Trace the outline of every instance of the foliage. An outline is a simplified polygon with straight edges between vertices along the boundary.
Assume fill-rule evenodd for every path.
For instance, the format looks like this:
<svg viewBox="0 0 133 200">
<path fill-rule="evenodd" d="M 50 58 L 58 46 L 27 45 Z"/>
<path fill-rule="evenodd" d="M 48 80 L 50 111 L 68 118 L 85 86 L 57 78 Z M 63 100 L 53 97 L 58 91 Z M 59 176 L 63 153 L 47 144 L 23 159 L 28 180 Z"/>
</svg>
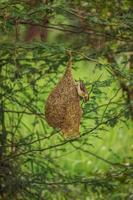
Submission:
<svg viewBox="0 0 133 200">
<path fill-rule="evenodd" d="M 133 92 L 133 66 L 132 51 L 133 43 L 132 39 L 133 29 L 133 14 L 132 9 L 133 3 L 129 0 L 118 1 L 114 0 L 106 2 L 102 0 L 88 1 L 80 1 L 76 0 L 72 1 L 57 0 L 51 1 L 38 1 L 35 5 L 33 1 L 1 0 L 0 7 L 0 32 L 1 36 L 0 49 L 0 94 L 1 98 L 0 107 L 0 137 L 1 141 L 0 150 L 0 192 L 2 200 L 7 199 L 30 199 L 34 200 L 41 199 L 57 199 L 62 200 L 77 199 L 132 199 L 133 191 L 132 187 L 133 183 L 132 178 L 133 169 L 132 162 L 132 140 Z M 46 100 L 51 90 L 61 77 L 64 72 L 68 58 L 66 52 L 68 49 L 72 49 L 73 61 L 73 74 L 76 80 L 80 78 L 84 80 L 90 95 L 90 99 L 86 104 L 82 104 L 84 114 L 82 120 L 80 131 L 81 135 L 79 139 L 73 140 L 64 140 L 59 130 L 52 129 L 45 121 L 44 110 Z M 25 36 L 32 27 L 37 32 L 31 36 L 31 41 L 27 40 Z M 108 149 L 104 149 L 106 143 L 109 143 Z M 47 33 L 43 38 L 43 32 Z"/>
</svg>

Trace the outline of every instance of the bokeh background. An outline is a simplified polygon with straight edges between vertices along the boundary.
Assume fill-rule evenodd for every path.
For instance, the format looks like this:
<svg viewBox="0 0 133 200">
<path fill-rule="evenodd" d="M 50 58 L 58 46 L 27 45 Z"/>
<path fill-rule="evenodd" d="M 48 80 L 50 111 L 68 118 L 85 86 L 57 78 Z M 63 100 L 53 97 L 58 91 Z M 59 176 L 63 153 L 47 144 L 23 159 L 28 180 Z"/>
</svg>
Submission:
<svg viewBox="0 0 133 200">
<path fill-rule="evenodd" d="M 109 1 L 97 0 L 90 1 L 84 0 L 65 1 L 63 0 L 24 0 L 20 1 L 14 0 L 1 0 L 0 3 L 0 143 L 0 195 L 2 200 L 97 200 L 133 200 L 133 194 L 133 107 L 133 6 L 133 2 L 129 0 L 113 0 Z M 62 77 L 66 69 L 68 59 L 67 50 L 72 50 L 73 63 L 72 72 L 75 80 L 83 80 L 89 94 L 89 101 L 85 103 L 81 100 L 81 104 L 83 111 L 83 115 L 80 127 L 80 138 L 72 140 L 65 140 L 60 130 L 54 129 L 48 125 L 45 119 L 45 106 L 48 95 Z"/>
</svg>

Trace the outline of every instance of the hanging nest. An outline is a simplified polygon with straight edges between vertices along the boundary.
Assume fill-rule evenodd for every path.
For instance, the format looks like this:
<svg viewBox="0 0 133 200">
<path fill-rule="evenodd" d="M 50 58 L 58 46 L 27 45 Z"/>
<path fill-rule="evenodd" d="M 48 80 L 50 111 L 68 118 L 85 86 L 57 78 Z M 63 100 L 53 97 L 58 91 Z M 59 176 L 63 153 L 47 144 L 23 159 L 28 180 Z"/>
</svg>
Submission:
<svg viewBox="0 0 133 200">
<path fill-rule="evenodd" d="M 62 132 L 65 138 L 68 139 L 75 138 L 80 136 L 79 131 L 80 122 L 82 114 L 82 110 L 80 106 L 80 99 L 78 95 L 77 90 L 74 79 L 73 80 L 71 66 L 72 65 L 71 58 L 71 53 L 69 52 L 70 59 L 69 60 L 66 71 L 63 77 L 52 91 L 49 96 L 46 103 L 45 110 L 45 114 L 46 120 L 51 127 L 55 128 L 59 128 Z"/>
</svg>

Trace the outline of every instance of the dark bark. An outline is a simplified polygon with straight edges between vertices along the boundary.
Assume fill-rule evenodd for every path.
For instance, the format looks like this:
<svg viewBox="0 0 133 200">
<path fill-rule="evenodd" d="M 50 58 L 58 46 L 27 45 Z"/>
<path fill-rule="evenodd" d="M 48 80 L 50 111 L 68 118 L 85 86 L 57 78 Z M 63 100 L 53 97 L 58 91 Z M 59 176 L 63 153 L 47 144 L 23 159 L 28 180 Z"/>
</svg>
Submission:
<svg viewBox="0 0 133 200">
<path fill-rule="evenodd" d="M 29 25 L 29 27 L 27 29 L 25 39 L 26 42 L 31 42 L 35 39 L 43 41 L 46 41 L 47 39 L 48 33 L 48 29 L 45 27 L 33 25 Z M 30 3 L 31 9 L 37 7 L 39 2 L 39 0 L 31 0 Z M 48 14 L 46 14 L 42 20 L 43 21 L 42 25 L 47 26 L 49 22 L 48 18 Z M 48 4 L 48 1 L 43 2 L 46 4 Z"/>
<path fill-rule="evenodd" d="M 5 151 L 4 146 L 6 143 L 7 132 L 6 131 L 5 120 L 4 107 L 4 103 L 5 102 L 1 101 L 0 106 L 0 113 L 1 111 L 0 118 L 1 129 L 0 140 L 1 144 L 0 149 L 0 160 L 2 158 L 3 154 Z"/>
</svg>

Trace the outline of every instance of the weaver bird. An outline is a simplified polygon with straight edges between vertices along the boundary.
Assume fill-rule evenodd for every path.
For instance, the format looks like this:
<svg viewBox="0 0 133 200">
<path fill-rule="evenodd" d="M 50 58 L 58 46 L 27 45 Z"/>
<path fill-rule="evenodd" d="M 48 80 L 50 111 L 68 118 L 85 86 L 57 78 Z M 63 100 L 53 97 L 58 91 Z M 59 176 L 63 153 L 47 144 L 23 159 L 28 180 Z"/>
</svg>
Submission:
<svg viewBox="0 0 133 200">
<path fill-rule="evenodd" d="M 82 97 L 84 102 L 86 102 L 90 99 L 89 98 L 88 92 L 82 80 L 79 80 L 76 84 L 77 91 L 79 96 Z"/>
</svg>

